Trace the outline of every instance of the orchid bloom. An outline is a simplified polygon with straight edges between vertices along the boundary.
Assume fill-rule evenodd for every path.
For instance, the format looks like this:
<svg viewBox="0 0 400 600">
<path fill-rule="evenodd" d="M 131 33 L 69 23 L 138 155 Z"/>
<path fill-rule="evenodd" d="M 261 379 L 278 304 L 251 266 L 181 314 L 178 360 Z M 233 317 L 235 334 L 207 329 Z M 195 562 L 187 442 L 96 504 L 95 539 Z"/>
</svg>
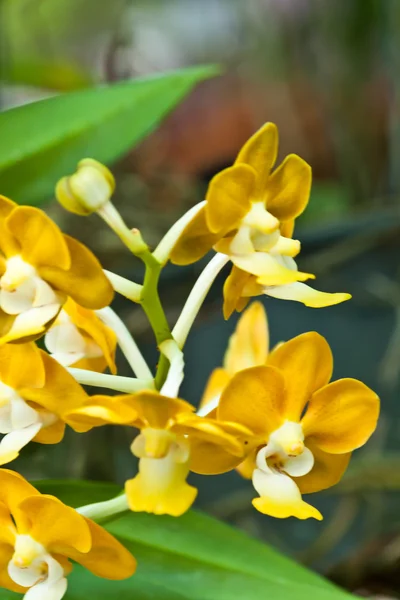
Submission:
<svg viewBox="0 0 400 600">
<path fill-rule="evenodd" d="M 113 298 L 113 289 L 103 272 L 100 264 L 93 254 L 82 244 L 70 236 L 63 234 L 55 223 L 42 211 L 36 208 L 27 206 L 20 206 L 0 195 L 0 342 L 25 341 L 40 337 L 48 328 L 57 316 L 68 297 L 72 298 L 83 307 L 90 309 L 99 309 L 108 305 Z"/>
<path fill-rule="evenodd" d="M 311 167 L 294 153 L 286 157 L 279 167 L 272 171 L 276 160 L 278 148 L 278 133 L 275 124 L 267 123 L 246 142 L 233 165 L 216 175 L 210 183 L 205 204 L 185 228 L 177 240 L 170 257 L 175 264 L 189 264 L 201 258 L 212 248 L 228 256 L 233 264 L 233 271 L 230 282 L 225 291 L 226 304 L 234 305 L 232 309 L 225 306 L 224 313 L 227 318 L 236 307 L 239 311 L 247 303 L 246 298 L 254 295 L 265 294 L 284 299 L 298 300 L 308 306 L 321 307 L 339 303 L 350 298 L 349 294 L 329 294 L 316 291 L 302 283 L 315 275 L 298 271 L 294 258 L 300 251 L 300 242 L 292 239 L 295 219 L 304 211 L 308 203 L 311 186 Z M 246 280 L 246 285 L 238 283 L 239 278 Z M 241 294 L 234 293 L 239 285 Z"/>
<path fill-rule="evenodd" d="M 4 435 L 0 443 L 0 464 L 5 464 L 15 459 L 22 448 L 32 441 L 44 444 L 56 444 L 63 439 L 66 423 L 79 432 L 84 432 L 90 429 L 93 425 L 82 420 L 78 423 L 68 417 L 69 413 L 85 409 L 91 411 L 92 419 L 97 419 L 96 423 L 126 423 L 135 417 L 136 413 L 120 400 L 116 409 L 114 397 L 98 395 L 90 397 L 68 371 L 32 342 L 23 344 L 7 344 L 0 346 L 0 433 Z M 22 369 L 21 365 L 30 365 Z"/>
<path fill-rule="evenodd" d="M 115 580 L 128 578 L 135 572 L 136 562 L 133 556 L 110 534 L 103 528 L 54 497 L 41 494 L 20 475 L 12 471 L 1 469 L 0 474 L 0 509 L 1 517 L 0 540 L 0 587 L 24 594 L 25 600 L 61 600 L 67 589 L 67 576 L 71 571 L 73 566 L 69 559 L 78 562 L 97 576 Z"/>
<path fill-rule="evenodd" d="M 140 429 L 140 433 L 134 440 L 131 446 L 131 451 L 139 460 L 139 472 L 134 478 L 127 481 L 125 487 L 129 506 L 132 511 L 181 516 L 193 503 L 198 491 L 186 482 L 191 466 L 191 445 L 200 439 L 216 452 L 223 446 L 228 452 L 240 457 L 239 463 L 244 454 L 241 438 L 250 434 L 248 429 L 239 425 L 199 417 L 193 413 L 194 407 L 183 400 L 166 396 L 152 390 L 145 390 L 132 395 L 120 396 L 114 403 L 116 413 L 120 410 L 120 422 L 128 422 L 130 409 L 136 413 L 134 418 L 130 417 L 129 425 Z M 83 423 L 93 426 L 105 424 L 97 419 L 96 406 L 92 405 L 71 412 L 68 416 L 69 423 L 76 424 Z M 122 409 L 121 400 L 125 403 Z"/>
<path fill-rule="evenodd" d="M 102 372 L 108 367 L 112 373 L 116 374 L 115 355 L 117 340 L 115 333 L 101 321 L 94 311 L 82 307 L 69 298 L 46 334 L 44 340 L 45 345 L 51 356 L 64 366 Z"/>
<path fill-rule="evenodd" d="M 379 399 L 375 393 L 360 381 L 353 379 L 340 379 L 329 384 L 334 366 L 331 351 L 325 339 L 315 332 L 308 332 L 278 346 L 268 355 L 267 365 L 245 368 L 231 377 L 221 394 L 216 410 L 216 419 L 237 423 L 251 430 L 252 434 L 246 441 L 246 458 L 241 464 L 237 457 L 221 451 L 214 457 L 200 445 L 192 452 L 192 470 L 202 474 L 219 473 L 238 467 L 242 475 L 252 479 L 254 487 L 260 497 L 253 500 L 253 505 L 262 513 L 281 518 L 292 516 L 302 519 L 312 517 L 322 519 L 318 510 L 302 500 L 301 494 L 315 492 L 332 486 L 339 481 L 347 467 L 352 451 L 364 445 L 375 429 L 379 412 Z"/>
</svg>

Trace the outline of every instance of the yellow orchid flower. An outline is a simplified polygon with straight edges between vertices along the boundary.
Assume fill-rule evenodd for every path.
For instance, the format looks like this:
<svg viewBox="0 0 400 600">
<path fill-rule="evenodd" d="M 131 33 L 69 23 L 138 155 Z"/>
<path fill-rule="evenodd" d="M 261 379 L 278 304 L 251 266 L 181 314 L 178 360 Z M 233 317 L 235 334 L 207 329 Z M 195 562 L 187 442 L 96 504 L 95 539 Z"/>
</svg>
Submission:
<svg viewBox="0 0 400 600">
<path fill-rule="evenodd" d="M 135 418 L 130 420 L 129 425 L 138 428 L 141 432 L 132 443 L 131 451 L 139 460 L 139 473 L 125 484 L 129 507 L 132 511 L 180 516 L 193 504 L 198 491 L 186 482 L 191 466 L 191 444 L 198 439 L 215 451 L 221 445 L 229 452 L 243 459 L 244 451 L 240 435 L 249 437 L 250 431 L 243 426 L 199 417 L 193 413 L 194 407 L 183 400 L 166 396 L 154 391 L 146 390 L 133 395 L 116 397 L 114 405 L 117 413 L 120 400 L 124 401 L 126 408 L 120 422 L 127 421 L 129 409 L 136 412 Z M 97 419 L 97 407 L 93 405 L 70 411 L 67 418 L 72 425 L 82 423 L 92 426 L 105 424 Z"/>
<path fill-rule="evenodd" d="M 20 475 L 12 471 L 1 469 L 0 474 L 0 504 L 1 516 L 0 539 L 1 544 L 0 559 L 0 586 L 13 591 L 25 594 L 26 600 L 61 600 L 67 589 L 67 576 L 73 568 L 70 559 L 79 563 L 96 575 L 103 578 L 117 580 L 128 578 L 136 571 L 136 560 L 115 538 L 104 529 L 72 508 L 64 504 L 53 496 L 41 494 Z"/>
<path fill-rule="evenodd" d="M 379 412 L 379 399 L 375 393 L 360 381 L 353 379 L 343 379 L 330 383 L 333 367 L 331 350 L 325 339 L 315 332 L 309 332 L 277 346 L 269 355 L 267 366 L 255 366 L 237 372 L 223 389 L 216 411 L 216 419 L 237 423 L 251 430 L 253 434 L 246 441 L 246 459 L 241 464 L 239 459 L 222 449 L 214 456 L 201 445 L 192 448 L 192 471 L 204 474 L 224 472 L 239 466 L 241 474 L 251 479 L 260 497 L 253 500 L 253 504 L 260 512 L 279 518 L 294 516 L 301 519 L 312 517 L 322 519 L 320 512 L 302 500 L 301 494 L 315 492 L 332 486 L 338 482 L 346 469 L 352 452 L 366 442 L 375 429 Z"/>
<path fill-rule="evenodd" d="M 113 375 L 117 372 L 115 361 L 115 355 L 117 340 L 115 332 L 104 324 L 94 311 L 82 307 L 69 298 L 46 334 L 44 340 L 45 345 L 51 356 L 64 366 L 84 369 L 93 371 L 102 372 L 108 367 Z"/>
<path fill-rule="evenodd" d="M 27 206 L 20 206 L 0 195 L 0 342 L 25 341 L 39 337 L 50 326 L 68 297 L 72 298 L 82 306 L 89 309 L 99 309 L 108 305 L 113 298 L 113 289 L 95 256 L 82 244 L 70 236 L 63 234 L 54 222 L 42 211 L 36 208 Z"/>
<path fill-rule="evenodd" d="M 288 155 L 280 166 L 271 172 L 276 160 L 278 147 L 278 133 L 275 124 L 267 123 L 247 141 L 241 150 L 233 166 L 222 171 L 212 179 L 206 197 L 206 202 L 180 234 L 170 256 L 174 264 L 189 264 L 201 258 L 212 248 L 228 256 L 233 264 L 233 273 L 225 291 L 226 303 L 234 307 L 224 309 L 225 316 L 231 314 L 235 308 L 241 310 L 247 302 L 246 297 L 265 294 L 284 299 L 296 300 L 313 307 L 329 306 L 351 298 L 349 294 L 329 294 L 318 292 L 301 283 L 315 275 L 298 271 L 294 258 L 300 251 L 300 242 L 292 239 L 295 219 L 303 212 L 308 203 L 311 186 L 311 167 L 295 154 Z M 240 286 L 240 296 L 236 291 Z"/>
<path fill-rule="evenodd" d="M 115 408 L 115 400 L 108 396 L 89 396 L 70 374 L 55 360 L 45 352 L 38 349 L 34 342 L 23 344 L 5 344 L 0 347 L 0 433 L 4 435 L 0 443 L 0 464 L 5 464 L 15 459 L 19 454 L 20 450 L 32 440 L 44 444 L 56 444 L 63 439 L 66 424 L 81 432 L 88 431 L 93 425 L 84 422 L 76 423 L 72 420 L 68 420 L 68 413 L 86 406 L 95 405 L 98 419 L 113 423 L 126 422 L 135 418 L 136 412 L 122 401 L 118 402 L 118 409 Z M 21 365 L 29 365 L 29 368 L 21 368 Z"/>
</svg>

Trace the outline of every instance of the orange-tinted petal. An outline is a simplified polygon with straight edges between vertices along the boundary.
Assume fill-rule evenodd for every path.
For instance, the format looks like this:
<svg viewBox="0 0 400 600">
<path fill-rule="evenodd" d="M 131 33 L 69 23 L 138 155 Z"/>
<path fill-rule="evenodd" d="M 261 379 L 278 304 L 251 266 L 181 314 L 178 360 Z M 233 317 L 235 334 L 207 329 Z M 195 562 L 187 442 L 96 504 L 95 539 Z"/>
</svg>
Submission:
<svg viewBox="0 0 400 600">
<path fill-rule="evenodd" d="M 26 400 L 33 402 L 53 413 L 57 415 L 62 415 L 63 413 L 78 407 L 85 403 L 88 397 L 85 391 L 68 371 L 43 351 L 40 352 L 45 370 L 46 379 L 44 388 L 22 388 L 20 392 L 21 396 Z"/>
<path fill-rule="evenodd" d="M 212 233 L 226 232 L 237 227 L 242 219 L 251 208 L 251 194 L 255 184 L 256 174 L 252 168 L 243 164 L 238 164 L 224 170 L 219 173 L 211 180 L 206 197 L 207 203 L 205 210 L 207 226 Z"/>
<path fill-rule="evenodd" d="M 284 419 L 282 411 L 285 401 L 285 382 L 282 374 L 275 368 L 268 366 L 260 366 L 241 371 L 235 375 L 222 393 L 217 412 L 218 420 L 238 423 L 250 429 L 255 435 L 264 438 L 271 432 L 279 428 Z"/>
<path fill-rule="evenodd" d="M 221 368 L 216 368 L 211 374 L 208 380 L 206 387 L 199 405 L 199 408 L 203 408 L 209 403 L 213 401 L 218 398 L 230 380 L 230 376 L 226 370 Z"/>
<path fill-rule="evenodd" d="M 242 461 L 241 457 L 232 454 L 222 446 L 217 446 L 213 444 L 196 437 L 191 440 L 190 461 L 190 470 L 199 474 L 209 475 L 225 473 L 232 470 Z"/>
<path fill-rule="evenodd" d="M 62 233 L 58 227 L 42 210 L 33 207 L 25 206 L 19 206 L 14 209 L 7 218 L 6 225 L 21 247 L 21 255 L 24 260 L 30 264 L 36 267 L 46 266 L 64 269 L 69 269 L 71 265 L 71 259 L 66 242 Z"/>
<path fill-rule="evenodd" d="M 114 396 L 102 395 L 95 395 L 87 399 L 84 404 L 74 409 L 63 414 L 63 419 L 76 431 L 84 432 L 93 427 L 109 424 L 130 424 L 138 418 L 138 412 L 132 405 L 130 395 L 118 395 Z"/>
<path fill-rule="evenodd" d="M 64 504 L 53 496 L 39 494 L 23 499 L 19 506 L 20 511 L 24 516 L 24 523 L 18 522 L 18 532 L 30 535 L 49 550 L 62 554 L 67 554 L 66 550 L 71 548 L 81 552 L 88 552 L 92 545 L 91 534 L 85 518 L 74 509 Z"/>
<path fill-rule="evenodd" d="M 8 216 L 18 205 L 4 196 L 0 195 L 0 250 L 7 258 L 19 253 L 21 248 L 19 244 L 7 227 L 6 222 Z"/>
<path fill-rule="evenodd" d="M 373 391 L 360 381 L 353 379 L 341 379 L 330 384 L 317 391 L 311 398 L 302 422 L 303 430 L 306 437 L 312 437 L 313 442 L 323 451 L 334 454 L 348 453 L 365 444 L 376 428 L 380 405 L 378 396 Z"/>
<path fill-rule="evenodd" d="M 43 387 L 45 380 L 45 371 L 40 352 L 35 343 L 28 343 L 24 344 L 7 344 L 0 346 L 0 378 L 1 382 L 16 390 L 25 387 Z M 29 366 L 29 368 L 23 368 L 22 365 Z"/>
<path fill-rule="evenodd" d="M 310 437 L 304 441 L 306 446 L 311 451 L 314 457 L 314 465 L 311 471 L 307 474 L 303 476 L 294 478 L 299 488 L 301 493 L 307 494 L 320 491 L 329 488 L 339 482 L 347 468 L 351 457 L 351 453 L 337 454 L 331 454 L 323 451 L 318 446 Z"/>
<path fill-rule="evenodd" d="M 136 571 L 136 560 L 128 550 L 109 533 L 103 528 L 89 519 L 84 518 L 91 535 L 92 546 L 89 552 L 85 553 L 81 553 L 74 551 L 69 552 L 68 556 L 85 567 L 97 576 L 113 580 L 120 580 L 130 577 Z"/>
<path fill-rule="evenodd" d="M 293 154 L 288 156 L 276 170 L 271 174 L 266 191 L 266 206 L 268 211 L 281 221 L 286 221 L 294 219 L 304 211 L 308 203 L 310 194 L 312 177 L 311 168 L 303 159 Z"/>
<path fill-rule="evenodd" d="M 39 495 L 39 492 L 18 473 L 7 469 L 0 469 L 0 503 L 3 503 L 10 511 L 14 516 L 16 513 L 19 505 L 24 498 L 34 495 Z"/>
<path fill-rule="evenodd" d="M 206 220 L 206 216 L 205 207 L 203 207 L 190 222 L 186 227 L 178 239 L 170 254 L 170 259 L 172 263 L 179 265 L 186 265 L 197 261 L 205 255 L 214 245 L 222 235 L 212 233 L 208 227 Z"/>
<path fill-rule="evenodd" d="M 224 318 L 227 320 L 238 307 L 242 300 L 243 290 L 250 279 L 255 278 L 249 273 L 242 270 L 235 266 L 233 266 L 230 274 L 226 280 L 223 289 L 224 302 L 223 309 Z M 260 287 L 260 293 L 262 293 L 262 288 Z"/>
<path fill-rule="evenodd" d="M 272 123 L 266 123 L 246 142 L 240 151 L 234 164 L 240 164 L 244 163 L 251 166 L 256 172 L 257 176 L 255 194 L 255 198 L 261 200 L 265 191 L 269 177 L 270 172 L 276 160 L 278 148 L 278 131 L 276 126 Z"/>
<path fill-rule="evenodd" d="M 254 471 L 256 467 L 256 459 L 258 448 L 255 448 L 236 468 L 236 470 L 243 478 L 247 479 L 251 479 Z"/>
<path fill-rule="evenodd" d="M 280 232 L 282 236 L 288 238 L 292 238 L 293 236 L 295 225 L 295 221 L 296 220 L 292 219 L 290 220 L 281 222 L 280 228 Z"/>
<path fill-rule="evenodd" d="M 224 366 L 228 373 L 233 374 L 246 368 L 265 364 L 267 359 L 269 346 L 269 334 L 267 318 L 265 310 L 263 306 L 260 302 L 254 302 L 243 314 L 240 318 L 236 327 L 235 331 L 230 338 L 227 350 L 224 359 Z"/>
<path fill-rule="evenodd" d="M 284 415 L 288 420 L 299 421 L 304 407 L 314 392 L 327 384 L 332 376 L 333 366 L 333 359 L 331 350 L 325 338 L 315 332 L 310 332 L 300 335 L 276 347 L 270 354 L 268 358 L 268 364 L 277 368 L 284 374 L 286 386 L 286 400 L 284 410 Z"/>
<path fill-rule="evenodd" d="M 65 423 L 59 419 L 50 425 L 41 428 L 32 441 L 43 444 L 56 444 L 62 441 L 65 431 Z"/>
<path fill-rule="evenodd" d="M 140 428 L 145 427 L 149 427 L 157 429 L 164 429 L 173 422 L 178 414 L 183 413 L 190 413 L 194 411 L 194 407 L 181 399 L 164 396 L 156 392 L 148 390 L 143 390 L 129 397 L 130 406 L 137 411 L 138 417 L 132 425 Z"/>
<path fill-rule="evenodd" d="M 55 288 L 65 293 L 83 307 L 95 310 L 108 306 L 111 302 L 114 294 L 113 289 L 109 281 L 105 275 L 99 262 L 92 252 L 82 244 L 70 236 L 64 235 L 64 239 L 71 257 L 71 268 L 68 270 L 64 270 L 51 266 L 44 266 L 39 269 L 40 276 Z"/>
</svg>

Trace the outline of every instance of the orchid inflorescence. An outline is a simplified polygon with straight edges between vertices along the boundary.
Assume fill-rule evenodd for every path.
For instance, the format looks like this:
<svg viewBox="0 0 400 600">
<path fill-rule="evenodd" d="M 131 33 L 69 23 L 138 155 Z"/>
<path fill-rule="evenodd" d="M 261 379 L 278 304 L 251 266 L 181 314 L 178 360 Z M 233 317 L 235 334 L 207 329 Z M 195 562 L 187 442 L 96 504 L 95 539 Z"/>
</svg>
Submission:
<svg viewBox="0 0 400 600">
<path fill-rule="evenodd" d="M 301 497 L 337 484 L 348 466 L 352 451 L 364 445 L 376 427 L 380 401 L 374 392 L 355 378 L 332 381 L 333 357 L 327 341 L 316 332 L 307 332 L 270 349 L 267 316 L 260 301 L 246 307 L 252 297 L 263 295 L 300 302 L 311 307 L 325 307 L 350 299 L 350 294 L 319 292 L 303 282 L 315 276 L 299 271 L 294 258 L 300 253 L 300 243 L 292 237 L 295 220 L 307 207 L 311 185 L 311 168 L 299 157 L 291 154 L 273 171 L 278 143 L 276 126 L 268 122 L 243 146 L 233 166 L 212 178 L 205 200 L 192 208 L 173 225 L 152 253 L 137 229 L 129 229 L 111 201 L 116 182 L 107 168 L 91 158 L 80 161 L 76 172 L 57 183 L 56 196 L 65 208 L 81 215 L 98 214 L 136 257 L 143 261 L 146 271 L 142 285 L 105 270 L 89 249 L 62 231 L 43 211 L 0 197 L 0 433 L 0 465 L 11 463 L 28 443 L 55 444 L 62 440 L 66 426 L 80 433 L 109 424 L 133 427 L 131 453 L 138 458 L 138 474 L 125 483 L 125 493 L 111 500 L 72 509 L 53 496 L 43 495 L 15 471 L 0 469 L 1 558 L 0 586 L 24 593 L 27 600 L 60 600 L 65 593 L 72 558 L 100 577 L 120 579 L 132 576 L 136 562 L 130 553 L 95 521 L 128 510 L 180 516 L 192 505 L 198 491 L 186 481 L 190 471 L 208 476 L 235 470 L 253 483 L 256 495 L 252 505 L 260 512 L 277 518 L 322 519 L 321 513 Z M 223 288 L 225 318 L 245 309 L 230 340 L 223 365 L 211 374 L 198 410 L 178 396 L 184 373 L 183 349 L 188 333 L 215 278 L 228 262 L 232 266 Z M 172 331 L 158 295 L 159 274 L 168 261 L 178 265 L 191 264 L 214 249 L 214 255 L 198 278 Z M 115 291 L 143 307 L 154 332 L 161 357 L 155 373 L 150 369 L 124 323 L 110 307 Z M 136 377 L 118 376 L 115 358 L 117 345 L 125 355 Z M 91 395 L 81 386 L 87 385 L 108 389 L 118 393 Z"/>
</svg>

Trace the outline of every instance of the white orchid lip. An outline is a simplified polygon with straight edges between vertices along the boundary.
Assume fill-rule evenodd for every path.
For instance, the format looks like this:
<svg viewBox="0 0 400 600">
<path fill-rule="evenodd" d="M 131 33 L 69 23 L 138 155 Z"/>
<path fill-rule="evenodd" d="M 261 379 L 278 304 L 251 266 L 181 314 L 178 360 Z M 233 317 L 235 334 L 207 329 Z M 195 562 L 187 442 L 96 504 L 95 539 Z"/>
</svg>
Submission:
<svg viewBox="0 0 400 600">
<path fill-rule="evenodd" d="M 46 411 L 40 412 L 33 408 L 12 388 L 0 381 L 0 434 L 5 435 L 0 443 L 0 464 L 4 464 L 16 458 L 22 448 L 35 438 L 35 437 L 42 428 L 50 425 L 56 421 L 57 417 L 51 413 Z"/>
<path fill-rule="evenodd" d="M 86 358 L 100 358 L 103 354 L 102 349 L 94 341 L 83 335 L 66 312 L 61 310 L 55 322 L 45 336 L 44 341 L 46 347 L 51 356 L 61 364 L 66 367 L 72 366 L 80 360 Z"/>
<path fill-rule="evenodd" d="M 67 588 L 67 581 L 64 576 L 64 570 L 61 564 L 52 557 L 44 546 L 38 542 L 29 535 L 23 534 L 18 534 L 15 540 L 13 557 L 8 564 L 8 574 L 13 581 L 22 587 L 29 588 L 24 597 L 27 600 L 61 600 L 65 593 Z"/>
<path fill-rule="evenodd" d="M 22 259 L 21 255 L 16 255 L 6 260 L 6 269 L 0 281 L 0 286 L 2 290 L 13 292 L 16 288 L 27 280 L 37 276 L 36 269 L 31 265 Z"/>
</svg>

